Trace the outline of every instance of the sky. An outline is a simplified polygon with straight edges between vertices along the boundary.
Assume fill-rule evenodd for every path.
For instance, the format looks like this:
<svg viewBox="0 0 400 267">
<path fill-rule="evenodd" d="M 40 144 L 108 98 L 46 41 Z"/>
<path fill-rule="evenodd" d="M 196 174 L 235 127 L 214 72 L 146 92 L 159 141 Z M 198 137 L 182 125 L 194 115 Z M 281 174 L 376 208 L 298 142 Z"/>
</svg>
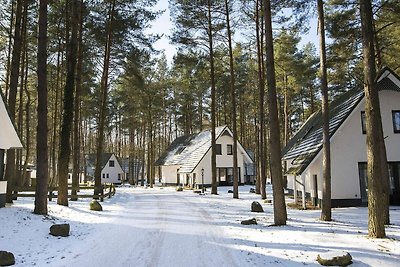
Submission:
<svg viewBox="0 0 400 267">
<path fill-rule="evenodd" d="M 156 42 L 154 46 L 157 50 L 164 51 L 166 57 L 169 64 L 171 64 L 174 56 L 176 52 L 176 46 L 170 43 L 169 38 L 168 38 L 174 26 L 170 18 L 170 12 L 169 7 L 168 0 L 159 0 L 157 4 L 154 8 L 154 10 L 166 10 L 158 19 L 154 21 L 151 28 L 146 31 L 149 33 L 158 34 L 162 34 L 161 39 Z M 318 47 L 317 24 L 317 19 L 313 17 L 310 21 L 310 29 L 308 33 L 301 36 L 300 47 L 304 46 L 308 42 L 314 43 L 315 47 Z"/>
</svg>

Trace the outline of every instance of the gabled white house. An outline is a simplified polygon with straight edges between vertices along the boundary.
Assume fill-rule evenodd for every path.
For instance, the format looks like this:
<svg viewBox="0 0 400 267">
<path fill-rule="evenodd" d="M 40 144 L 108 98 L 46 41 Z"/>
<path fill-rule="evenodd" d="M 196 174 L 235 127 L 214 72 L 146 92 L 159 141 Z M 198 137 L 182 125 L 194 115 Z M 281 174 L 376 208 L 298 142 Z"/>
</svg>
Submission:
<svg viewBox="0 0 400 267">
<path fill-rule="evenodd" d="M 155 165 L 160 166 L 162 183 L 166 185 L 189 185 L 195 187 L 200 187 L 204 183 L 205 187 L 211 185 L 211 130 L 207 130 L 196 134 L 179 137 L 172 143 L 164 154 L 156 161 Z M 215 129 L 216 133 L 217 155 L 216 154 L 217 181 L 219 185 L 229 185 L 233 184 L 233 135 L 230 129 L 226 125 Z M 240 183 L 244 183 L 244 178 L 250 174 L 246 173 L 248 164 L 253 164 L 253 161 L 238 141 L 238 166 L 240 179 Z"/>
<path fill-rule="evenodd" d="M 101 159 L 101 165 L 102 169 L 101 174 L 101 182 L 102 184 L 106 183 L 121 184 L 125 178 L 124 172 L 115 154 L 111 153 L 103 153 Z M 96 154 L 89 154 L 85 156 L 86 164 L 86 174 L 94 179 L 95 166 L 96 162 Z"/>
<path fill-rule="evenodd" d="M 3 100 L 2 94 L 0 94 L 0 123 L 1 127 L 0 134 L 0 208 L 5 206 L 6 197 L 7 181 L 7 177 L 4 177 L 4 161 L 5 151 L 8 149 L 22 148 L 23 147 L 9 116 Z"/>
<path fill-rule="evenodd" d="M 332 206 L 354 206 L 367 204 L 367 164 L 365 122 L 365 103 L 363 87 L 345 93 L 330 104 L 330 132 L 331 152 Z M 282 159 L 286 164 L 286 175 L 289 189 L 296 193 L 300 191 L 306 196 L 314 201 L 314 204 L 319 204 L 322 198 L 322 114 L 319 112 L 314 114 L 308 119 L 283 150 Z M 377 85 L 379 92 L 381 114 L 389 169 L 391 192 L 391 204 L 400 204 L 400 80 L 399 76 L 389 69 L 385 67 L 378 76 Z"/>
</svg>

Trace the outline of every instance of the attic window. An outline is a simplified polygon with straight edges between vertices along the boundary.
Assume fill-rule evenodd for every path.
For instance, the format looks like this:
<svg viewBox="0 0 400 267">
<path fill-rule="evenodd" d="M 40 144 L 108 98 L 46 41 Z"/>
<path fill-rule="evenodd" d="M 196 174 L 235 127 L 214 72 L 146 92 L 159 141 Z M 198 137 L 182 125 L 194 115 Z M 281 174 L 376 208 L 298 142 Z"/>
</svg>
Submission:
<svg viewBox="0 0 400 267">
<path fill-rule="evenodd" d="M 115 164 L 114 160 L 110 160 L 109 163 L 109 167 L 114 167 L 115 165 Z"/>
<path fill-rule="evenodd" d="M 176 152 L 175 155 L 181 154 L 184 150 L 186 147 L 187 146 L 181 146 L 183 147 L 179 147 Z"/>
<path fill-rule="evenodd" d="M 392 111 L 393 126 L 394 132 L 395 133 L 400 133 L 400 110 L 395 110 L 397 111 Z"/>
<path fill-rule="evenodd" d="M 365 134 L 366 134 L 366 120 L 365 111 L 361 111 L 361 121 L 362 133 Z"/>
</svg>

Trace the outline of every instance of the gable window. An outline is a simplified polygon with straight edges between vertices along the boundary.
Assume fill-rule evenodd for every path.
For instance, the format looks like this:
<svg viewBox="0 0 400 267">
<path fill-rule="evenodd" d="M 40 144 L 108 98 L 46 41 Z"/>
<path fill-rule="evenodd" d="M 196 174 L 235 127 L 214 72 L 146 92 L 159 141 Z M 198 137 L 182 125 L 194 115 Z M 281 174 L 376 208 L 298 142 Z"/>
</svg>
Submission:
<svg viewBox="0 0 400 267">
<path fill-rule="evenodd" d="M 105 178 L 105 173 L 102 174 L 103 178 Z"/>
<path fill-rule="evenodd" d="M 109 178 L 109 173 L 107 173 L 106 176 L 106 178 Z"/>
<path fill-rule="evenodd" d="M 222 151 L 221 144 L 216 144 L 216 155 L 222 155 Z"/>
<path fill-rule="evenodd" d="M 232 155 L 233 151 L 233 146 L 230 144 L 228 144 L 227 147 L 227 155 Z"/>
<path fill-rule="evenodd" d="M 109 167 L 114 167 L 115 165 L 115 164 L 114 160 L 110 160 L 109 163 Z"/>
<path fill-rule="evenodd" d="M 400 110 L 394 110 L 396 111 L 392 111 L 393 126 L 394 132 L 395 133 L 400 133 Z"/>
<path fill-rule="evenodd" d="M 361 121 L 362 133 L 365 134 L 366 134 L 366 118 L 365 111 L 361 111 Z"/>
</svg>

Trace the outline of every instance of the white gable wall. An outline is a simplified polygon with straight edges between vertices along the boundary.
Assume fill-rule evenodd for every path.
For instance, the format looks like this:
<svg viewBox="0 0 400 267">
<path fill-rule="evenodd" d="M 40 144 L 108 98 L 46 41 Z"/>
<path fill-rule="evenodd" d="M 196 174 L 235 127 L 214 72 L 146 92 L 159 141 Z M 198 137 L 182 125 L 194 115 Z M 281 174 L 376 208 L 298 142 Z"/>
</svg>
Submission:
<svg viewBox="0 0 400 267">
<path fill-rule="evenodd" d="M 163 165 L 165 166 L 161 166 L 161 174 L 162 182 L 163 184 L 172 185 L 176 185 L 177 181 L 177 177 L 178 169 L 181 167 L 178 165 Z"/>
<path fill-rule="evenodd" d="M 124 174 L 123 170 L 114 154 L 112 154 L 112 155 L 102 170 L 101 175 L 101 182 L 104 183 L 113 183 L 117 184 L 121 183 L 124 176 Z M 114 160 L 114 167 L 110 167 L 110 160 Z M 108 173 L 108 177 L 107 179 L 107 175 Z"/>
</svg>

